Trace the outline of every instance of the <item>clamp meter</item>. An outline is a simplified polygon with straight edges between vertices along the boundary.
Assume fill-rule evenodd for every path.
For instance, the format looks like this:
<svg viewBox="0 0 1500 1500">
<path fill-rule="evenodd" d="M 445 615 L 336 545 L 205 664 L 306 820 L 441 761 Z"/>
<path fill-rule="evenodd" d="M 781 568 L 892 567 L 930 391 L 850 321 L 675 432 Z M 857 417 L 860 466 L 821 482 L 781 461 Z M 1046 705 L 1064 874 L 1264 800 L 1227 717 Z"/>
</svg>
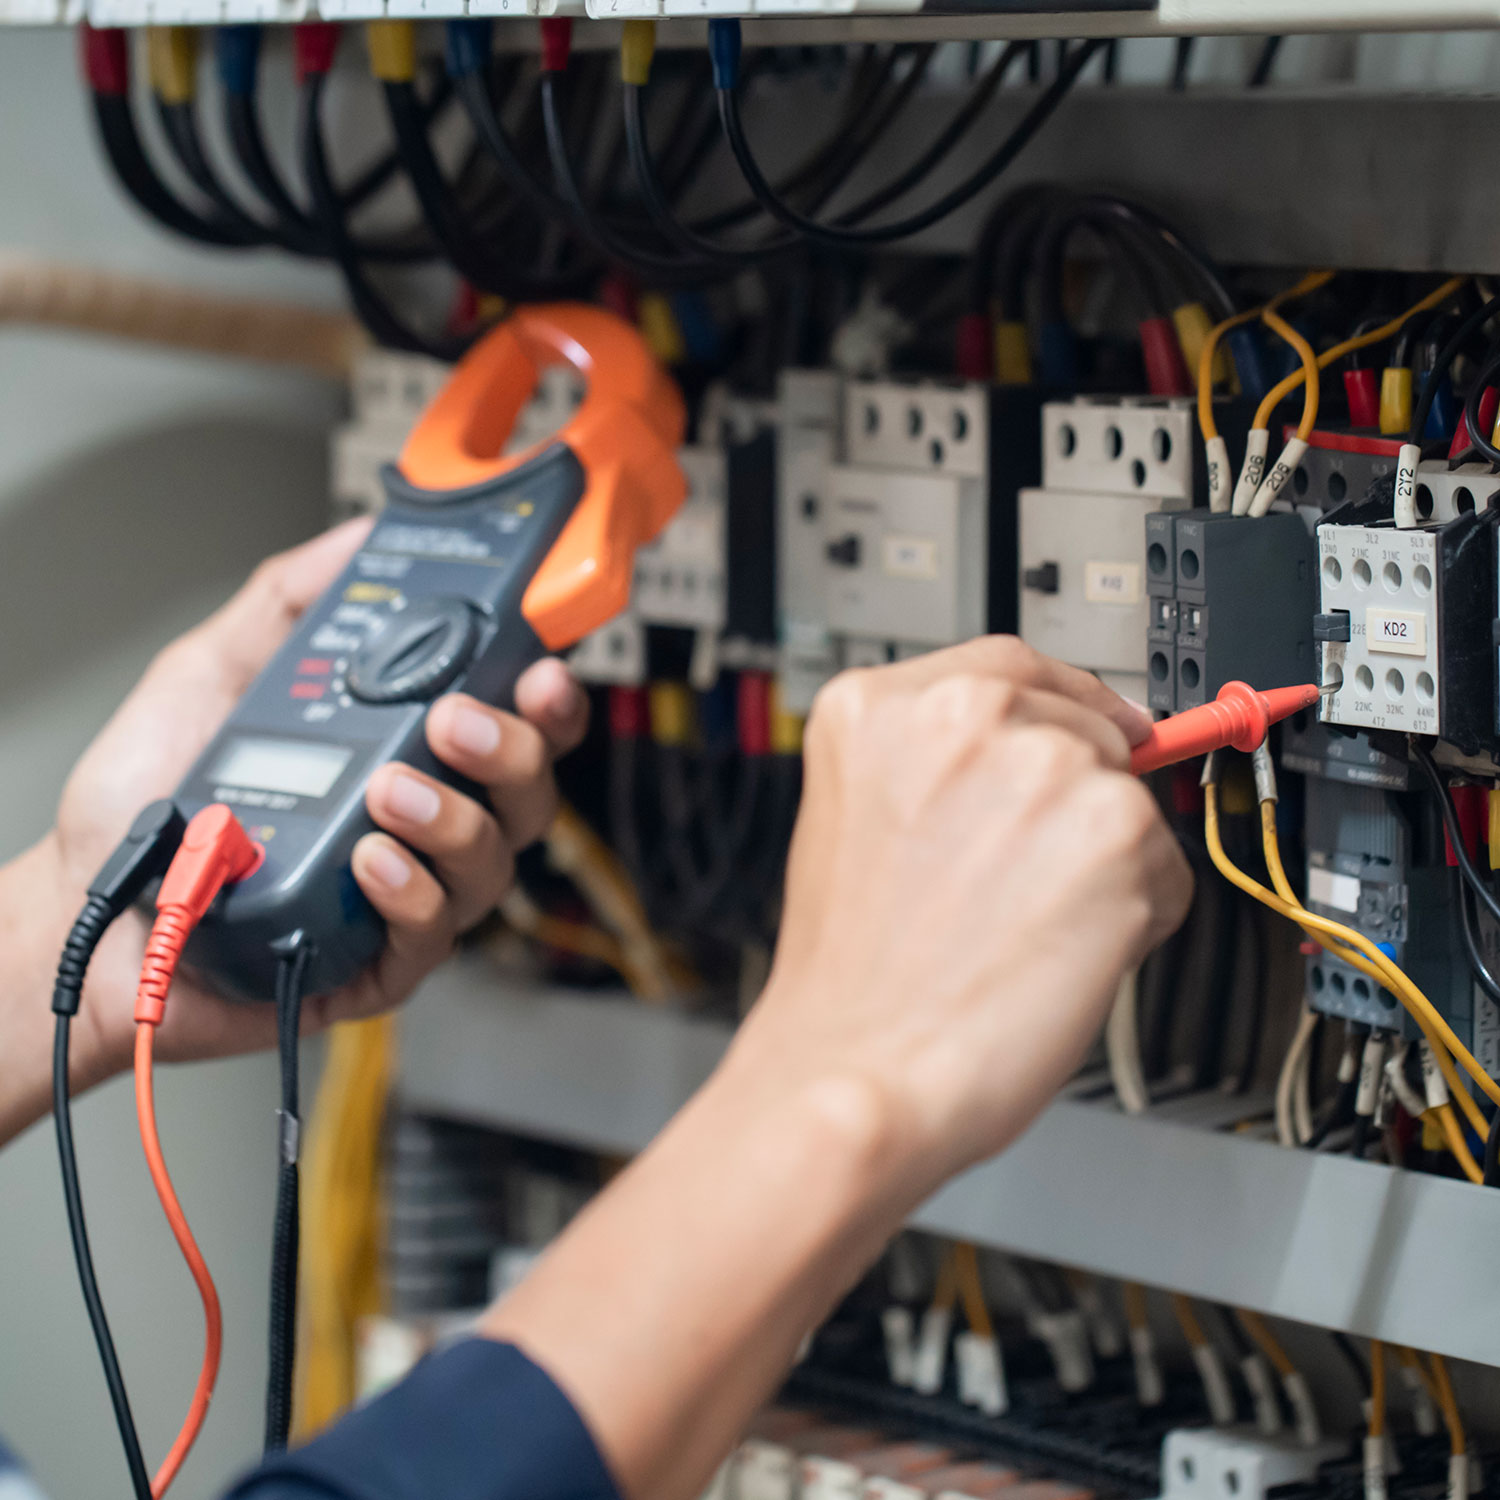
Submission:
<svg viewBox="0 0 1500 1500">
<path fill-rule="evenodd" d="M 454 688 L 490 703 L 508 706 L 523 669 L 545 654 L 571 645 L 627 606 L 636 548 L 654 537 L 678 509 L 687 487 L 675 456 L 686 422 L 681 397 L 633 327 L 604 311 L 577 303 L 521 307 L 472 349 L 428 408 L 383 476 L 388 503 L 360 551 L 253 684 L 177 790 L 176 802 L 187 817 L 213 801 L 231 806 L 266 852 L 260 868 L 224 893 L 195 932 L 187 956 L 236 999 L 270 999 L 279 957 L 300 942 L 310 949 L 305 981 L 312 993 L 346 983 L 380 951 L 384 926 L 355 883 L 349 863 L 355 842 L 374 827 L 364 807 L 365 782 L 379 765 L 397 759 L 469 792 L 477 792 L 429 751 L 422 726 L 431 700 Z M 543 367 L 570 363 L 588 382 L 583 402 L 557 436 L 515 456 L 498 456 Z"/>
</svg>

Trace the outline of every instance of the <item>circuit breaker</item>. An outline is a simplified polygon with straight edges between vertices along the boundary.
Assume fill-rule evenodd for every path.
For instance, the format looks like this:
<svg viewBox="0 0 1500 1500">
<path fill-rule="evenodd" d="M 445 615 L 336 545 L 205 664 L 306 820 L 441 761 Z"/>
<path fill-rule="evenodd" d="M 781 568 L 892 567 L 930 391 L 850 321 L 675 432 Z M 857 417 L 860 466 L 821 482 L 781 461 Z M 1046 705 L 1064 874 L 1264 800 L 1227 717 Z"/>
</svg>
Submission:
<svg viewBox="0 0 1500 1500">
<path fill-rule="evenodd" d="M 837 633 L 934 647 L 959 642 L 984 633 L 986 623 L 986 571 L 987 521 L 984 490 L 978 480 L 950 474 L 920 475 L 838 465 L 830 471 L 824 560 L 830 627 Z"/>
<path fill-rule="evenodd" d="M 642 622 L 721 632 L 727 620 L 727 465 L 724 449 L 699 446 L 682 449 L 677 456 L 688 483 L 688 495 L 676 515 L 655 541 L 637 551 L 631 606 Z"/>
<path fill-rule="evenodd" d="M 1146 587 L 1150 596 L 1148 633 L 1149 707 L 1175 713 L 1207 702 L 1227 682 L 1239 679 L 1263 688 L 1297 685 L 1314 679 L 1313 618 L 1316 610 L 1315 551 L 1306 521 L 1296 513 L 1272 513 L 1256 519 L 1198 509 L 1146 517 Z"/>
</svg>

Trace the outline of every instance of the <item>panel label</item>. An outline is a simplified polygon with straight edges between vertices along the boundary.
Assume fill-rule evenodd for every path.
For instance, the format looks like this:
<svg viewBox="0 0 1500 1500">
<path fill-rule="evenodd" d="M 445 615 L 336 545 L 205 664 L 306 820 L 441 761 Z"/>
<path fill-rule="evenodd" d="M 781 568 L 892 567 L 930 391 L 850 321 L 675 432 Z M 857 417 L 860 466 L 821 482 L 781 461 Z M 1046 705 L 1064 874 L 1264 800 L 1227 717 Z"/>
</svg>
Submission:
<svg viewBox="0 0 1500 1500">
<path fill-rule="evenodd" d="M 1366 610 L 1366 648 L 1368 652 L 1418 656 L 1426 655 L 1426 613 L 1412 611 L 1390 610 L 1371 607 Z"/>
<path fill-rule="evenodd" d="M 1126 605 L 1137 605 L 1142 597 L 1142 581 L 1140 565 L 1136 563 L 1103 561 L 1086 561 L 1084 587 L 1085 601 L 1092 604 L 1111 603 Z"/>
<path fill-rule="evenodd" d="M 887 535 L 883 540 L 883 568 L 887 576 L 927 581 L 935 579 L 939 572 L 937 543 L 934 539 L 901 535 Z"/>
<path fill-rule="evenodd" d="M 1361 881 L 1356 877 L 1314 866 L 1308 869 L 1308 899 L 1313 904 L 1328 907 L 1352 914 L 1358 911 Z"/>
</svg>

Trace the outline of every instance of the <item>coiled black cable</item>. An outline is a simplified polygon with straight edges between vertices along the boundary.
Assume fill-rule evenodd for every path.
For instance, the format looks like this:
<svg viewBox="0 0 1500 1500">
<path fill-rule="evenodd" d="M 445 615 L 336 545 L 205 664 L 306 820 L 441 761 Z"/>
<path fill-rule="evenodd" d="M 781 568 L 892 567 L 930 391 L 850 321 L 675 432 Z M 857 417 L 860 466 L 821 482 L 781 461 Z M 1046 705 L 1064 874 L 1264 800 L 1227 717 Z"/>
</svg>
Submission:
<svg viewBox="0 0 1500 1500">
<path fill-rule="evenodd" d="M 1407 440 L 1413 445 L 1421 443 L 1440 382 L 1470 338 L 1500 311 L 1500 296 L 1488 300 L 1460 323 L 1438 351 L 1413 411 L 1413 417 Z M 1487 451 L 1479 439 L 1488 440 L 1487 435 L 1479 431 L 1478 404 L 1488 380 L 1481 378 L 1475 380 L 1472 393 L 1476 393 L 1472 414 L 1466 409 L 1471 437 L 1482 452 Z"/>
<path fill-rule="evenodd" d="M 838 247 L 887 243 L 914 235 L 961 208 L 999 176 L 1029 144 L 1065 97 L 1083 68 L 1103 43 L 1089 40 L 1073 50 L 1059 74 L 1000 145 L 968 178 L 923 210 L 902 219 L 869 228 L 852 228 L 810 220 L 777 195 L 758 166 L 744 130 L 734 88 L 716 89 L 721 126 L 736 161 L 755 198 L 773 218 L 813 240 Z"/>
<path fill-rule="evenodd" d="M 284 238 L 276 225 L 262 223 L 245 211 L 229 192 L 208 159 L 198 124 L 195 103 L 191 100 L 167 100 L 158 95 L 155 99 L 158 120 L 164 137 L 183 172 L 210 203 L 216 216 L 238 234 L 245 245 L 250 247 L 274 243 L 293 251 L 300 249 L 294 238 Z"/>
<path fill-rule="evenodd" d="M 245 248 L 250 241 L 233 225 L 190 208 L 164 183 L 146 153 L 135 123 L 131 102 L 126 95 L 96 91 L 92 93 L 93 108 L 101 142 L 116 179 L 139 208 L 164 227 L 185 238 L 221 248 Z"/>
<path fill-rule="evenodd" d="M 296 1340 L 297 1284 L 300 1237 L 300 1185 L 299 1040 L 304 981 L 312 950 L 298 933 L 278 964 L 275 997 L 281 1088 L 279 1123 L 279 1156 L 270 1283 L 268 1363 L 265 1417 L 265 1452 L 274 1453 L 285 1449 L 290 1431 L 292 1386 Z"/>
<path fill-rule="evenodd" d="M 330 253 L 340 271 L 357 317 L 376 342 L 387 347 L 453 360 L 462 353 L 468 341 L 447 336 L 427 337 L 412 328 L 392 307 L 365 275 L 357 247 L 348 233 L 344 203 L 330 173 L 322 114 L 326 73 L 314 72 L 305 77 L 300 94 L 300 152 L 314 214 L 328 242 Z"/>
</svg>

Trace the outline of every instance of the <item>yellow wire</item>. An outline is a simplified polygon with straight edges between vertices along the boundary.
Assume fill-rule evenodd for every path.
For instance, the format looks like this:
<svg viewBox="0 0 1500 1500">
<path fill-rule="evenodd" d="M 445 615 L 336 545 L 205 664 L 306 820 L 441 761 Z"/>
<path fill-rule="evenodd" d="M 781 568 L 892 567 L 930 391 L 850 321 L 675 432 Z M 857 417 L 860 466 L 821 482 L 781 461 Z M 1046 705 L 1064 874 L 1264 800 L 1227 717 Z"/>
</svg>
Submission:
<svg viewBox="0 0 1500 1500">
<path fill-rule="evenodd" d="M 1373 330 L 1336 344 L 1316 357 L 1316 367 L 1320 372 L 1350 354 L 1384 341 L 1396 335 L 1410 318 L 1447 300 L 1463 287 L 1468 277 L 1451 278 L 1390 321 Z M 1270 390 L 1262 404 L 1268 422 L 1270 413 L 1309 377 L 1305 368 L 1291 373 Z M 1258 411 L 1256 425 L 1264 426 Z"/>
<path fill-rule="evenodd" d="M 1500 1086 L 1486 1074 L 1431 1002 L 1409 977 L 1359 932 L 1287 902 L 1236 867 L 1225 853 L 1219 831 L 1216 781 L 1205 785 L 1205 839 L 1217 870 L 1236 887 L 1310 933 L 1327 935 L 1356 950 L 1377 970 L 1379 979 L 1402 999 L 1426 1033 L 1431 1032 L 1465 1068 L 1493 1102 L 1500 1106 Z M 1444 1063 L 1441 1046 L 1434 1049 L 1440 1066 Z"/>
<path fill-rule="evenodd" d="M 1314 930 L 1301 917 L 1311 915 L 1301 903 L 1288 881 L 1280 855 L 1275 819 L 1275 803 L 1268 799 L 1261 803 L 1262 844 L 1268 869 L 1277 894 L 1298 915 L 1292 915 L 1306 933 L 1332 954 L 1380 984 L 1390 987 L 1384 974 L 1365 959 L 1361 953 Z M 1482 1113 L 1459 1079 L 1445 1047 L 1432 1027 L 1425 1023 L 1421 1015 L 1412 1010 L 1452 1095 L 1458 1098 L 1476 1132 L 1484 1135 L 1488 1128 Z M 1465 1144 L 1462 1154 L 1455 1153 L 1471 1181 L 1479 1181 L 1468 1171 L 1473 1159 Z M 1392 968 L 1410 985 L 1410 980 L 1391 963 Z"/>
<path fill-rule="evenodd" d="M 1467 1453 L 1467 1440 L 1461 1414 L 1458 1406 L 1445 1360 L 1440 1354 L 1432 1353 L 1429 1357 L 1432 1369 L 1434 1392 L 1448 1431 L 1450 1442 L 1450 1451 L 1455 1457 Z M 1419 1357 L 1416 1366 L 1421 1369 Z"/>
<path fill-rule="evenodd" d="M 1122 1295 L 1128 1324 L 1133 1329 L 1144 1329 L 1149 1326 L 1147 1296 L 1145 1288 L 1137 1283 L 1127 1281 L 1122 1284 Z"/>
<path fill-rule="evenodd" d="M 1182 1293 L 1174 1293 L 1171 1299 L 1174 1312 L 1186 1340 L 1194 1348 L 1206 1346 L 1209 1342 L 1206 1334 L 1189 1298 Z"/>
<path fill-rule="evenodd" d="M 1236 1316 L 1244 1330 L 1280 1376 L 1284 1378 L 1295 1375 L 1298 1369 L 1265 1321 L 1258 1313 L 1245 1309 L 1236 1309 Z"/>
<path fill-rule="evenodd" d="M 1377 1438 L 1384 1436 L 1386 1417 L 1386 1394 L 1384 1348 L 1380 1341 L 1372 1339 L 1370 1343 L 1370 1412 L 1368 1431 L 1370 1437 Z"/>
<path fill-rule="evenodd" d="M 1484 1180 L 1483 1173 L 1469 1149 L 1450 1104 L 1446 1104 L 1425 1112 L 1434 1115 L 1450 1152 L 1458 1162 L 1466 1177 L 1473 1183 L 1482 1185 Z M 1466 1093 L 1459 1097 L 1468 1097 Z"/>
<path fill-rule="evenodd" d="M 1305 443 L 1315 428 L 1320 396 L 1317 356 L 1307 339 L 1268 305 L 1262 315 L 1262 321 L 1295 350 L 1301 360 L 1303 373 L 1306 378 L 1303 411 L 1296 435 Z M 1256 413 L 1253 426 L 1267 429 L 1277 403 L 1272 399 L 1273 391 L 1262 402 Z"/>
<path fill-rule="evenodd" d="M 935 1285 L 932 1301 L 930 1305 L 932 1310 L 943 1312 L 951 1311 L 957 1298 L 958 1290 L 957 1272 L 955 1264 L 955 1247 L 950 1246 L 942 1260 Z"/>
<path fill-rule="evenodd" d="M 967 1322 L 972 1332 L 985 1338 L 993 1338 L 994 1330 L 987 1305 L 975 1246 L 969 1242 L 960 1241 L 953 1244 L 952 1261 Z"/>
<path fill-rule="evenodd" d="M 1325 285 L 1336 274 L 1330 270 L 1310 273 L 1294 285 L 1268 300 L 1265 304 L 1225 320 L 1209 331 L 1200 354 L 1198 373 L 1198 416 L 1201 433 L 1206 442 L 1218 436 L 1212 409 L 1212 367 L 1214 354 L 1222 337 L 1234 328 L 1263 317 L 1267 311 L 1274 312 L 1288 302 L 1309 294 Z"/>
</svg>

